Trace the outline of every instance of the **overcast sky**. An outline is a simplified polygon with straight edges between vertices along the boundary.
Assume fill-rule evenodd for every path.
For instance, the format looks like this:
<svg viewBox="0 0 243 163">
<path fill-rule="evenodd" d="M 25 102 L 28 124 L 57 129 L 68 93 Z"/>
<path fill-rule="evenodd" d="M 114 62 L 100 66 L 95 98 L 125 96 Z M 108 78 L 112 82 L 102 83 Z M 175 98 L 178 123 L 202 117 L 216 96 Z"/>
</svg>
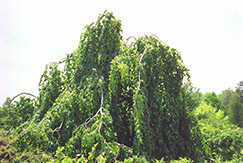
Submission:
<svg viewBox="0 0 243 163">
<path fill-rule="evenodd" d="M 134 0 L 124 0 L 120 1 L 114 0 L 107 1 L 93 0 L 86 1 L 76 0 L 34 0 L 0 0 L 0 105 L 4 102 L 7 97 L 12 97 L 21 92 L 29 92 L 38 95 L 38 83 L 45 66 L 49 62 L 58 61 L 77 48 L 80 35 L 85 25 L 89 24 L 97 19 L 98 15 L 107 10 L 114 13 L 114 16 L 122 21 L 123 35 L 125 39 L 131 35 L 136 37 L 145 35 L 156 34 L 160 39 L 171 47 L 178 49 L 181 53 L 185 65 L 190 69 L 191 79 L 194 85 L 200 88 L 203 93 L 209 91 L 214 91 L 218 94 L 222 90 L 230 87 L 234 88 L 239 81 L 243 80 L 243 75 L 242 71 L 243 67 L 242 61 L 243 57 L 243 0 L 204 0 L 200 1 L 194 0 L 158 0 L 140 1 Z"/>
</svg>

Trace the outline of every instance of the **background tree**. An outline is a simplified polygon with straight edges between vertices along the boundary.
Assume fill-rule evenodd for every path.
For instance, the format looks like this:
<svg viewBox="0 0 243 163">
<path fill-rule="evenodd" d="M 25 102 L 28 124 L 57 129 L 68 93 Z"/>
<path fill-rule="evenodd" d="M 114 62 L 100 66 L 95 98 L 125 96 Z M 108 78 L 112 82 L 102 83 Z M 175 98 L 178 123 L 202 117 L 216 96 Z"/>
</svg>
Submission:
<svg viewBox="0 0 243 163">
<path fill-rule="evenodd" d="M 200 128 L 205 141 L 205 146 L 208 150 L 211 156 L 211 158 L 218 159 L 219 159 L 219 162 L 224 162 L 222 161 L 230 160 L 234 157 L 240 160 L 242 159 L 242 153 L 241 153 L 243 146 L 243 132 L 238 128 L 230 122 L 229 117 L 225 115 L 224 111 L 220 110 L 217 111 L 217 108 L 213 107 L 210 105 L 206 104 L 206 102 L 202 102 L 194 111 L 195 115 L 199 120 Z M 234 161 L 237 162 L 243 162 L 241 161 Z M 234 94 L 238 95 L 237 93 Z"/>
<path fill-rule="evenodd" d="M 6 121 L 9 119 L 8 112 L 11 100 L 10 96 L 9 98 L 8 96 L 2 106 L 1 108 L 0 106 L 0 124 L 1 128 L 3 128 L 7 127 L 6 125 Z"/>
<path fill-rule="evenodd" d="M 216 128 L 222 127 L 222 126 L 230 124 L 229 119 L 229 117 L 224 115 L 224 112 L 221 110 L 217 110 L 217 108 L 213 107 L 213 106 L 206 103 L 207 102 L 202 102 L 194 111 L 194 113 L 199 120 L 200 123 L 207 124 L 212 126 Z"/>
<path fill-rule="evenodd" d="M 237 93 L 233 93 L 231 97 L 231 102 L 230 102 L 228 114 L 230 119 L 232 123 L 239 126 L 239 127 L 243 127 L 243 106 L 241 102 L 241 98 L 239 94 Z"/>
<path fill-rule="evenodd" d="M 193 109 L 199 106 L 199 105 L 202 101 L 203 97 L 203 95 L 200 91 L 200 89 L 194 86 L 193 86 L 191 82 L 186 82 L 185 84 L 184 82 L 183 89 L 185 93 L 185 98 L 187 98 L 187 100 L 185 100 L 187 103 L 188 108 Z"/>
<path fill-rule="evenodd" d="M 225 109 L 229 109 L 229 106 L 231 101 L 231 97 L 233 93 L 233 90 L 229 88 L 230 89 L 222 90 L 221 94 L 219 94 L 219 100 L 221 100 L 223 105 L 227 108 Z"/>
<path fill-rule="evenodd" d="M 3 115 L 3 116 L 8 117 L 5 121 L 5 122 L 7 126 L 12 126 L 10 127 L 15 128 L 21 124 L 25 122 L 29 119 L 32 118 L 35 106 L 36 106 L 36 101 L 33 99 L 27 98 L 23 96 L 21 96 L 18 101 L 16 101 L 12 102 L 12 99 L 8 98 L 7 98 L 5 103 L 3 104 L 3 108 L 5 112 Z"/>
<path fill-rule="evenodd" d="M 218 109 L 216 110 L 222 109 L 220 110 L 225 110 L 225 108 L 221 101 L 217 96 L 215 92 L 208 92 L 203 95 L 203 99 L 207 104 L 212 106 L 216 108 Z"/>
<path fill-rule="evenodd" d="M 243 103 L 243 81 L 240 81 L 237 85 L 236 89 L 235 87 L 235 92 L 239 94 L 237 95 L 239 95 L 241 99 L 241 103 Z"/>
</svg>

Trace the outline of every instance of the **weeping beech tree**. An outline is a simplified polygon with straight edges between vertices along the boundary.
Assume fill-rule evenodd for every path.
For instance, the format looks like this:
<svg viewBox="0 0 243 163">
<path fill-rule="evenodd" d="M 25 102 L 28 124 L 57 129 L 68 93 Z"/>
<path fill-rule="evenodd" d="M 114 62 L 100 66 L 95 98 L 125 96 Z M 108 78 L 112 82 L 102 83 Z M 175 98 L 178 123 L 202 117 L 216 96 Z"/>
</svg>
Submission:
<svg viewBox="0 0 243 163">
<path fill-rule="evenodd" d="M 160 41 L 155 35 L 151 36 L 140 37 L 129 43 L 123 41 L 121 34 L 121 21 L 116 19 L 112 13 L 106 12 L 100 16 L 96 22 L 86 26 L 81 36 L 78 48 L 72 53 L 67 55 L 65 59 L 65 66 L 63 71 L 59 70 L 57 64 L 64 62 L 63 60 L 47 67 L 41 79 L 40 86 L 40 94 L 35 108 L 33 117 L 16 129 L 16 144 L 23 149 L 31 149 L 39 147 L 47 151 L 55 152 L 61 146 L 67 156 L 74 157 L 84 156 L 90 161 L 105 159 L 109 161 L 123 160 L 132 155 L 141 155 L 150 160 L 165 158 L 166 160 L 177 159 L 181 157 L 188 157 L 197 161 L 203 158 L 205 154 L 197 122 L 190 113 L 191 108 L 188 104 L 188 97 L 183 88 L 183 81 L 189 80 L 188 69 L 184 66 L 179 52 Z"/>
</svg>

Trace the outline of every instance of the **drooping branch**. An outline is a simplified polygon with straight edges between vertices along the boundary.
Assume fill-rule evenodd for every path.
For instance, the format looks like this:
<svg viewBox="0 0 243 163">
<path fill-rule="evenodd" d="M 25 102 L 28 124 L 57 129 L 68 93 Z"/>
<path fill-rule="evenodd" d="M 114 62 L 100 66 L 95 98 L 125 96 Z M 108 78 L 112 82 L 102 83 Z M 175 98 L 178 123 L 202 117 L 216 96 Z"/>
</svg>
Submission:
<svg viewBox="0 0 243 163">
<path fill-rule="evenodd" d="M 140 67 L 139 69 L 138 72 L 139 70 L 138 75 L 138 83 L 139 81 L 138 85 L 139 90 L 140 88 L 141 81 L 140 77 L 141 79 Z M 146 49 L 145 49 L 139 61 L 139 65 L 140 65 L 142 61 L 146 51 L 148 50 Z"/>
<path fill-rule="evenodd" d="M 30 93 L 25 92 L 21 92 L 23 93 L 20 93 L 13 97 L 9 103 L 8 108 L 9 108 L 11 104 L 14 100 L 16 98 L 22 95 L 27 95 L 31 96 L 35 98 L 39 98 L 38 97 Z"/>
<path fill-rule="evenodd" d="M 127 38 L 125 43 L 127 44 L 130 39 L 132 38 L 136 41 L 137 41 L 136 37 L 132 36 L 131 36 Z"/>
<path fill-rule="evenodd" d="M 167 46 L 169 46 L 167 44 L 160 39 L 157 35 L 153 34 L 151 36 L 155 37 L 162 43 Z"/>
<path fill-rule="evenodd" d="M 60 139 L 60 133 L 59 132 L 63 125 L 64 119 L 63 120 L 60 126 L 54 129 L 52 134 L 54 134 L 56 131 L 58 134 L 58 139 Z"/>
<path fill-rule="evenodd" d="M 103 105 L 104 96 L 103 98 L 104 94 L 102 87 L 101 88 L 101 100 L 100 109 Z M 95 68 L 92 68 L 92 69 L 95 73 L 95 74 L 99 79 L 100 77 L 100 76 L 97 72 Z"/>
<path fill-rule="evenodd" d="M 50 62 L 45 65 L 44 74 L 47 73 L 48 73 L 48 66 L 52 64 L 61 64 L 65 62 L 64 69 L 65 72 L 66 64 L 66 58 L 62 58 L 60 61 L 56 62 Z M 40 85 L 42 81 L 43 76 L 42 74 L 39 84 Z"/>
<path fill-rule="evenodd" d="M 103 98 L 104 94 L 102 87 L 101 88 L 101 99 L 100 108 L 99 109 L 93 117 L 86 119 L 86 121 L 77 127 L 80 128 L 83 124 L 85 127 L 86 128 L 87 128 L 87 124 L 89 124 L 98 114 L 102 114 L 103 105 L 104 97 Z M 99 79 L 100 77 L 95 68 L 92 68 L 92 69 L 95 73 L 95 74 Z"/>
<path fill-rule="evenodd" d="M 53 64 L 61 64 L 65 62 L 66 60 L 66 58 L 62 58 L 60 61 L 56 62 L 50 62 L 46 64 L 45 68 L 47 71 L 48 65 Z M 64 70 L 66 66 L 65 64 L 64 68 Z"/>
<path fill-rule="evenodd" d="M 116 161 L 116 160 L 119 154 L 120 150 L 120 148 L 124 147 L 127 148 L 131 153 L 132 149 L 131 148 L 123 144 L 117 143 L 119 142 L 114 142 L 118 147 L 117 153 L 114 159 L 115 163 Z"/>
<path fill-rule="evenodd" d="M 102 106 L 96 113 L 93 117 L 86 119 L 86 121 L 77 127 L 79 128 L 83 125 L 85 125 L 85 128 L 87 128 L 87 124 L 89 124 L 99 113 L 102 114 L 102 108 L 103 110 Z"/>
<path fill-rule="evenodd" d="M 104 17 L 107 12 L 108 14 L 108 11 L 106 9 L 103 14 L 100 16 L 99 20 L 100 20 Z M 97 21 L 95 25 L 97 25 L 98 21 Z"/>
<path fill-rule="evenodd" d="M 141 76 L 140 67 L 139 69 L 138 72 L 139 70 L 138 75 L 138 79 L 139 83 L 138 84 L 138 88 L 140 88 L 141 78 L 140 80 Z M 140 56 L 139 65 L 140 65 L 147 50 L 148 49 L 145 49 L 141 57 Z M 159 41 L 165 45 L 168 45 L 162 41 L 158 38 L 159 37 L 154 34 L 153 34 L 150 36 L 156 37 Z M 145 35 L 145 38 L 148 39 L 148 37 L 149 36 Z"/>
</svg>

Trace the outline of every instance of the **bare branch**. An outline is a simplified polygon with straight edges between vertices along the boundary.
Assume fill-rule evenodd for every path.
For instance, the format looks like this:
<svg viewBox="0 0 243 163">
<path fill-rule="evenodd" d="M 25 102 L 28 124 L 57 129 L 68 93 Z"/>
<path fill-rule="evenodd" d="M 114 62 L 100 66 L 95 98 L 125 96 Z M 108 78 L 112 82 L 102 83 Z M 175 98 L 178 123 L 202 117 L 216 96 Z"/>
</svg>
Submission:
<svg viewBox="0 0 243 163">
<path fill-rule="evenodd" d="M 101 122 L 98 128 L 98 131 L 101 136 L 101 131 L 100 133 L 101 127 L 103 123 Z"/>
<path fill-rule="evenodd" d="M 127 43 L 132 37 L 135 41 L 137 41 L 136 37 L 132 36 L 131 36 L 126 39 Z"/>
<path fill-rule="evenodd" d="M 106 9 L 103 14 L 102 14 L 98 20 L 100 21 L 105 15 L 108 11 Z M 97 25 L 98 21 L 94 24 Z"/>
<path fill-rule="evenodd" d="M 121 144 L 117 142 L 114 142 L 120 147 L 125 147 L 129 149 L 129 150 L 133 150 L 131 148 L 123 144 Z"/>
<path fill-rule="evenodd" d="M 141 79 L 140 78 L 141 76 L 140 69 L 139 67 L 139 71 L 138 74 L 139 72 L 138 77 L 139 83 L 138 88 L 140 88 Z M 140 65 L 142 61 L 146 51 L 148 50 L 146 49 L 145 49 L 139 61 L 139 63 Z"/>
<path fill-rule="evenodd" d="M 92 118 L 85 119 L 87 120 L 82 124 L 78 126 L 79 129 L 82 125 L 86 125 L 85 126 L 87 129 L 87 124 L 88 124 L 100 113 L 102 113 L 102 109 L 104 108 L 101 107 Z"/>
<path fill-rule="evenodd" d="M 103 105 L 103 102 L 104 98 L 103 97 L 104 93 L 102 87 L 101 88 L 101 100 L 100 109 Z M 95 75 L 99 78 L 100 78 L 99 74 L 98 74 L 96 69 L 94 68 L 91 69 L 95 72 Z"/>
<path fill-rule="evenodd" d="M 52 134 L 54 134 L 56 131 L 58 134 L 58 139 L 60 139 L 60 133 L 59 132 L 63 125 L 64 119 L 63 120 L 60 126 L 54 129 Z"/>
<path fill-rule="evenodd" d="M 22 95 L 27 95 L 31 96 L 35 98 L 39 98 L 38 97 L 30 93 L 25 92 L 21 92 L 23 93 L 20 93 L 12 98 L 10 102 L 9 103 L 8 108 L 9 108 L 11 104 L 14 100 L 16 98 Z"/>
<path fill-rule="evenodd" d="M 86 119 L 86 121 L 77 127 L 80 128 L 83 124 L 85 127 L 86 128 L 87 128 L 87 124 L 89 124 L 99 113 L 102 114 L 103 105 L 104 97 L 103 98 L 104 94 L 102 87 L 101 88 L 101 101 L 100 108 L 93 117 Z M 95 68 L 92 68 L 92 69 L 95 73 L 95 75 L 99 78 L 100 77 Z"/>
<path fill-rule="evenodd" d="M 154 37 L 155 37 L 162 43 L 167 46 L 168 46 L 166 43 L 161 40 L 160 40 L 158 36 L 154 34 L 150 35 Z"/>
<path fill-rule="evenodd" d="M 51 62 L 47 63 L 45 67 L 46 67 L 47 70 L 48 66 L 48 65 L 53 64 L 61 64 L 65 62 L 66 60 L 66 58 L 62 58 L 60 61 L 56 62 Z"/>
<path fill-rule="evenodd" d="M 56 62 L 50 62 L 45 65 L 44 73 L 48 73 L 48 66 L 51 64 L 61 64 L 65 62 L 64 69 L 63 71 L 65 71 L 66 63 L 66 58 L 62 58 L 60 61 Z M 39 82 L 39 83 L 40 84 L 42 81 Z M 41 78 L 42 80 L 42 77 Z"/>
</svg>

